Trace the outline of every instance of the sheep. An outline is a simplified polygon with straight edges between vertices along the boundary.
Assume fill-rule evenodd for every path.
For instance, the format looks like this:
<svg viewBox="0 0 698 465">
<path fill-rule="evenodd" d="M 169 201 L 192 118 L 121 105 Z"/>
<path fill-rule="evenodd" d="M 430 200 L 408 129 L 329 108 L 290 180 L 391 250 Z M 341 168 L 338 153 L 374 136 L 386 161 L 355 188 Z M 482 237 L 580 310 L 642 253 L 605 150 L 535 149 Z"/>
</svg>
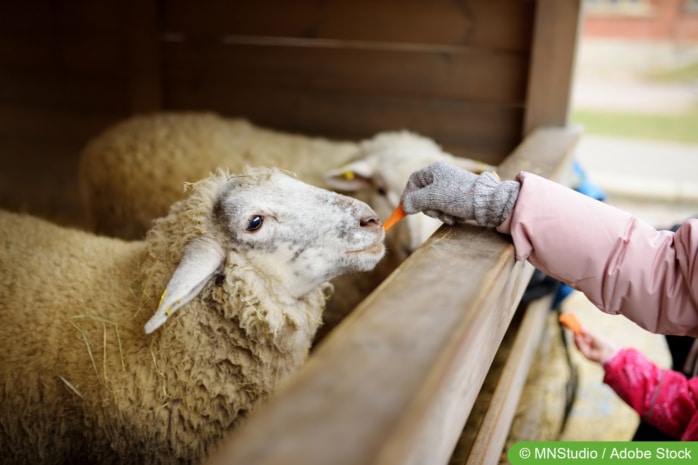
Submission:
<svg viewBox="0 0 698 465">
<path fill-rule="evenodd" d="M 80 160 L 79 171 L 80 188 L 86 205 L 88 228 L 98 233 L 128 239 L 140 239 L 149 228 L 152 220 L 165 214 L 172 203 L 183 197 L 182 185 L 205 177 L 212 171 L 220 167 L 236 172 L 246 165 L 273 166 L 293 172 L 303 181 L 321 187 L 322 177 L 313 178 L 286 159 L 300 157 L 307 153 L 309 159 L 318 158 L 318 154 L 335 152 L 335 156 L 342 160 L 342 153 L 348 158 L 355 150 L 352 144 L 334 144 L 318 139 L 309 144 L 302 138 L 259 128 L 242 119 L 225 119 L 211 113 L 178 113 L 174 112 L 132 117 L 108 129 L 87 143 Z"/>
<path fill-rule="evenodd" d="M 80 160 L 79 179 L 90 230 L 123 238 L 137 238 L 148 228 L 152 220 L 165 213 L 169 205 L 181 197 L 181 182 L 197 180 L 219 166 L 234 170 L 244 164 L 273 165 L 293 172 L 305 182 L 355 196 L 372 206 L 383 219 L 398 205 L 400 195 L 411 172 L 436 161 L 446 160 L 477 172 L 494 167 L 446 153 L 432 139 L 407 131 L 387 131 L 360 142 L 338 141 L 283 132 L 259 127 L 242 118 L 224 118 L 214 113 L 196 112 L 172 112 L 132 117 L 104 131 L 86 144 Z M 323 337 L 436 229 L 442 223 L 424 215 L 412 215 L 392 230 L 386 241 L 388 254 L 371 273 L 343 276 L 335 280 L 335 293 L 328 303 L 324 324 L 318 334 L 318 340 Z"/>
<path fill-rule="evenodd" d="M 330 279 L 342 273 L 371 270 L 384 254 L 384 230 L 375 212 L 361 201 L 307 184 L 274 168 L 251 168 L 236 176 L 220 171 L 193 185 L 190 194 L 154 223 L 143 241 L 125 241 L 56 225 L 14 212 L 0 212 L 0 383 L 0 455 L 7 464 L 102 463 L 189 464 L 201 460 L 226 431 L 240 424 L 305 360 L 331 288 Z"/>
</svg>

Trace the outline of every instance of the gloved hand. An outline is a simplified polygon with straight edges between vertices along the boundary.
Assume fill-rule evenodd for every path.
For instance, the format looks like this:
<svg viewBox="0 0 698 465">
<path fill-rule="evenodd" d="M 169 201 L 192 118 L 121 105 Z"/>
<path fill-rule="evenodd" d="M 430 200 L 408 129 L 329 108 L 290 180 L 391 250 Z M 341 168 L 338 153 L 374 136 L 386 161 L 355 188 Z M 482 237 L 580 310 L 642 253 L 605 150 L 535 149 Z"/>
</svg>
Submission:
<svg viewBox="0 0 698 465">
<path fill-rule="evenodd" d="M 494 173 L 488 172 L 478 175 L 445 162 L 437 162 L 411 174 L 401 198 L 404 211 L 410 215 L 420 211 L 445 223 L 451 225 L 457 222 L 473 222 L 479 226 L 492 227 L 499 226 L 511 213 L 519 193 L 520 185 L 517 181 L 500 181 Z"/>
</svg>

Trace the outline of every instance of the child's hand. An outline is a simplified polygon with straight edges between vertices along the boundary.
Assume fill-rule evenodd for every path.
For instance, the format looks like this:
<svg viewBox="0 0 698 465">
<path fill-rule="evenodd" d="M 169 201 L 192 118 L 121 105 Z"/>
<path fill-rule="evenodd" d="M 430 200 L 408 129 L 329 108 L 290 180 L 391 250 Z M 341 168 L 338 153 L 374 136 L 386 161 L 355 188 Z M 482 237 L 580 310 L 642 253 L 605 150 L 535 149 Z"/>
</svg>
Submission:
<svg viewBox="0 0 698 465">
<path fill-rule="evenodd" d="M 585 357 L 592 361 L 603 364 L 609 361 L 618 351 L 618 347 L 613 344 L 586 331 L 582 333 L 574 335 L 574 341 L 577 348 Z"/>
<path fill-rule="evenodd" d="M 474 222 L 480 226 L 490 227 L 499 226 L 510 214 L 518 196 L 520 185 L 518 181 L 500 181 L 494 173 L 487 172 L 479 175 L 445 162 L 437 162 L 411 174 L 401 198 L 404 211 L 410 215 L 421 211 L 450 225 L 460 222 Z"/>
</svg>

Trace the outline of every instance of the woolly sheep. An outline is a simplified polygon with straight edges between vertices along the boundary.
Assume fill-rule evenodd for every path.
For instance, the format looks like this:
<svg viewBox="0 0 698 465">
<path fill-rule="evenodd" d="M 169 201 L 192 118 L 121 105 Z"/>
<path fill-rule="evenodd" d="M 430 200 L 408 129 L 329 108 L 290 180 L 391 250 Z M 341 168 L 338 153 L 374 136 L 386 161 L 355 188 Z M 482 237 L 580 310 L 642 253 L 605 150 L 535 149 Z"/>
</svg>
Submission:
<svg viewBox="0 0 698 465">
<path fill-rule="evenodd" d="M 435 161 L 445 160 L 475 171 L 493 168 L 487 164 L 446 154 L 433 140 L 408 131 L 389 131 L 359 142 L 337 141 L 272 130 L 256 126 L 242 118 L 224 118 L 212 113 L 174 112 L 133 117 L 103 132 L 86 145 L 80 164 L 80 180 L 90 228 L 100 233 L 125 238 L 138 238 L 148 228 L 152 220 L 164 214 L 170 204 L 182 197 L 181 186 L 183 182 L 197 180 L 218 167 L 236 170 L 247 164 L 275 166 L 294 172 L 302 181 L 353 195 L 371 205 L 383 219 L 397 206 L 406 181 L 412 172 Z M 392 229 L 386 241 L 388 256 L 370 273 L 343 276 L 335 280 L 335 293 L 329 302 L 320 336 L 326 333 L 367 295 L 442 223 L 425 215 L 412 215 Z"/>
<path fill-rule="evenodd" d="M 321 318 L 331 278 L 341 273 L 370 270 L 382 257 L 384 232 L 375 212 L 361 201 L 305 184 L 275 169 L 255 168 L 233 177 L 221 171 L 195 184 L 189 197 L 174 204 L 168 215 L 157 220 L 143 241 L 125 241 L 65 228 L 18 213 L 0 212 L 0 360 L 0 455 L 5 463 L 137 463 L 160 464 L 192 463 L 201 459 L 225 431 L 240 423 L 290 373 L 304 361 Z"/>
</svg>

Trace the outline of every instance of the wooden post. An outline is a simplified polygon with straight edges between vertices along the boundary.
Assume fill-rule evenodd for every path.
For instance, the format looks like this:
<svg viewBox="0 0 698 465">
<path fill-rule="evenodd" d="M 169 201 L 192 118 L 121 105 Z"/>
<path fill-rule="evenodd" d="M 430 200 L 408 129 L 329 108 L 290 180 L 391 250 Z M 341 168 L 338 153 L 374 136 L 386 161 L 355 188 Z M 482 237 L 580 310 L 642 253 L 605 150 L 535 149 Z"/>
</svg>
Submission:
<svg viewBox="0 0 698 465">
<path fill-rule="evenodd" d="M 563 126 L 568 124 L 568 120 L 576 54 L 581 17 L 581 0 L 538 0 L 536 6 L 527 93 L 523 132 L 524 136 L 528 135 L 534 128 L 548 126 Z"/>
</svg>

